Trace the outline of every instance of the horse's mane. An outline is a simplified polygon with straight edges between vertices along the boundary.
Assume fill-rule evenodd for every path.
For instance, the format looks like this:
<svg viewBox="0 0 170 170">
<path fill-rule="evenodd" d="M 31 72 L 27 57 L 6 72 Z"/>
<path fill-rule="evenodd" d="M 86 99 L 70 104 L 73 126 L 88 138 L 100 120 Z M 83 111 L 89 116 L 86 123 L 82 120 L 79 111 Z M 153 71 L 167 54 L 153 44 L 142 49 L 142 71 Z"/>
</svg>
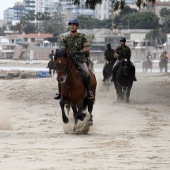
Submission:
<svg viewBox="0 0 170 170">
<path fill-rule="evenodd" d="M 68 54 L 67 56 L 67 52 L 65 48 L 60 48 L 60 49 L 56 51 L 55 55 L 55 59 L 61 57 L 63 57 L 67 58 Z"/>
</svg>

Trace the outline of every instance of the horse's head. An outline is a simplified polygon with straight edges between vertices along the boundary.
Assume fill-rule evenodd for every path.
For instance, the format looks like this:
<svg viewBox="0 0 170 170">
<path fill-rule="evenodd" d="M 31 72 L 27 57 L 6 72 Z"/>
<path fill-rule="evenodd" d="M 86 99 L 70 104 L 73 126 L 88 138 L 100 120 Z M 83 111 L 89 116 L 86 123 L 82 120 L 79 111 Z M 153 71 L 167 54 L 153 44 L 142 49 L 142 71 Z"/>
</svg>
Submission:
<svg viewBox="0 0 170 170">
<path fill-rule="evenodd" d="M 68 72 L 68 59 L 66 49 L 61 48 L 63 49 L 58 50 L 56 56 L 56 65 L 57 77 L 57 81 L 60 83 L 64 83 L 66 80 Z"/>
<path fill-rule="evenodd" d="M 131 69 L 130 64 L 130 60 L 125 58 L 123 58 L 122 61 L 122 66 L 124 75 L 127 76 L 129 75 L 130 67 Z"/>
</svg>

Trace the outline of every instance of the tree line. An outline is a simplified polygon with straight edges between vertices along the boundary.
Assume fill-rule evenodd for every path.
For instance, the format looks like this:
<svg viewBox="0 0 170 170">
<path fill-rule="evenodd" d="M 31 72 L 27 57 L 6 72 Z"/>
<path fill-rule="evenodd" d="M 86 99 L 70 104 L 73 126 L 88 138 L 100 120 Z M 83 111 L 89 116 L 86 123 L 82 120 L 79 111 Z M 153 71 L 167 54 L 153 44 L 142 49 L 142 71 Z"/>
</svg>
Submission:
<svg viewBox="0 0 170 170">
<path fill-rule="evenodd" d="M 114 29 L 112 28 L 121 29 L 156 29 L 164 33 L 166 33 L 170 32 L 170 10 L 166 8 L 162 8 L 160 12 L 161 20 L 161 24 L 159 24 L 159 19 L 157 15 L 151 12 L 141 12 L 128 6 L 125 6 L 123 10 L 120 11 L 119 15 L 115 16 L 114 20 L 110 19 L 99 20 L 99 19 L 88 17 L 83 16 L 79 16 L 78 19 L 80 23 L 80 29 L 86 29 L 103 28 Z M 44 13 L 38 12 L 36 15 L 34 11 L 29 11 L 25 16 L 21 18 L 20 22 L 15 25 L 9 24 L 10 29 L 16 32 L 23 33 L 21 32 L 30 33 L 35 33 L 39 32 L 46 33 L 59 34 L 65 32 L 67 27 L 65 26 L 64 22 L 64 18 L 61 12 L 61 7 L 58 6 L 56 11 L 52 15 L 46 12 Z M 5 26 L 1 28 L 0 29 L 0 35 L 4 35 Z"/>
</svg>

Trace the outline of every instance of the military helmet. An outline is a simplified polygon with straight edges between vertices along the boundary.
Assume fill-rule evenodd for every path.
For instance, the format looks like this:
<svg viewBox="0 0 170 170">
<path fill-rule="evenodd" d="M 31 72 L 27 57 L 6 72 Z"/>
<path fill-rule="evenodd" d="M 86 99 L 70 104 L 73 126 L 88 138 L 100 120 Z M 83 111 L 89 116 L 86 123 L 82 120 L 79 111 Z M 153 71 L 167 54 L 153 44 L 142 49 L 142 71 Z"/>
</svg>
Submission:
<svg viewBox="0 0 170 170">
<path fill-rule="evenodd" d="M 68 23 L 69 24 L 67 25 L 74 24 L 78 26 L 79 26 L 79 21 L 76 19 L 70 19 Z"/>
<path fill-rule="evenodd" d="M 125 37 L 121 37 L 120 40 L 120 42 L 126 42 L 126 38 Z"/>
<path fill-rule="evenodd" d="M 110 47 L 111 47 L 111 44 L 109 43 L 105 46 Z"/>
</svg>

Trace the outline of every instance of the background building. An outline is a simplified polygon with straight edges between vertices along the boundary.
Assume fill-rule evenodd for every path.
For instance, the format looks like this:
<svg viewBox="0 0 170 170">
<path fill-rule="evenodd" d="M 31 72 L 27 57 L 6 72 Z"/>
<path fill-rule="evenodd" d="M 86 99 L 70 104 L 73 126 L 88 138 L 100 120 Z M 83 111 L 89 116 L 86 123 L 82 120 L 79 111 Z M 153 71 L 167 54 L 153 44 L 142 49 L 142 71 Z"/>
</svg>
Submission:
<svg viewBox="0 0 170 170">
<path fill-rule="evenodd" d="M 38 1 L 32 0 L 23 0 L 23 3 L 26 11 L 30 11 L 31 10 L 35 11 L 36 7 L 35 9 L 36 3 Z"/>
<path fill-rule="evenodd" d="M 11 22 L 16 20 L 20 20 L 22 16 L 23 17 L 25 14 L 25 8 L 22 3 L 20 4 L 21 3 L 16 3 L 14 7 L 6 9 L 4 12 L 4 22 L 6 23 Z"/>
</svg>

